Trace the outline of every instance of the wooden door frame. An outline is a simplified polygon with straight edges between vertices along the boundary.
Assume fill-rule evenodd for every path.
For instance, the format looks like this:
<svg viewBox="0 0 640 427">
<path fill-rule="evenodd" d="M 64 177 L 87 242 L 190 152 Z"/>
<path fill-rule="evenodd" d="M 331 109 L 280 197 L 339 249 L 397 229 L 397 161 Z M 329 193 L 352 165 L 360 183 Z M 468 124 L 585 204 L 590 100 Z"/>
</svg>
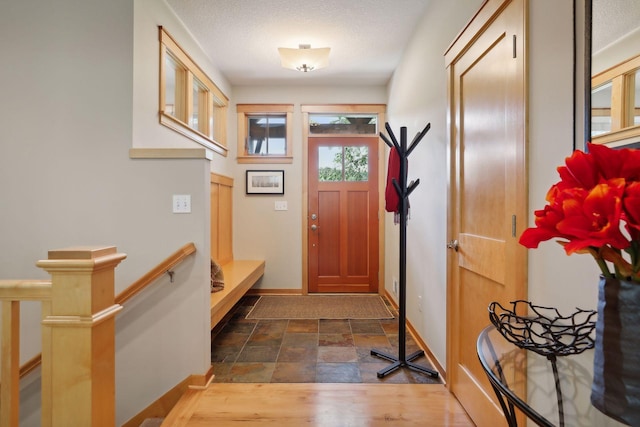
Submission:
<svg viewBox="0 0 640 427">
<path fill-rule="evenodd" d="M 449 146 L 447 152 L 448 184 L 447 215 L 447 241 L 456 239 L 460 232 L 456 220 L 456 211 L 459 207 L 457 202 L 459 196 L 457 192 L 460 166 L 457 162 L 458 137 L 456 104 L 453 102 L 455 71 L 452 65 L 457 63 L 459 58 L 467 51 L 477 38 L 513 0 L 486 0 L 475 15 L 452 42 L 445 54 L 445 63 L 448 75 L 447 94 L 447 114 L 448 118 L 447 139 Z M 455 356 L 459 350 L 454 336 L 459 330 L 459 309 L 456 303 L 460 300 L 459 289 L 452 284 L 459 283 L 459 274 L 455 258 L 457 253 L 448 249 L 447 258 L 447 329 L 446 338 L 447 388 L 451 389 L 451 385 L 456 382 Z M 523 185 L 516 191 L 523 195 L 524 202 L 520 205 L 515 213 L 517 217 L 516 235 L 520 235 L 528 223 L 528 186 L 526 177 L 528 172 L 527 145 L 528 136 L 527 119 L 527 59 L 525 46 L 523 50 L 524 58 L 524 80 L 523 100 L 522 142 L 524 149 L 521 155 L 514 160 L 519 165 L 517 181 Z M 525 253 L 522 265 L 511 266 L 515 274 L 524 278 L 523 283 L 518 283 L 516 293 L 526 299 L 527 291 L 527 257 Z M 526 46 L 528 12 L 528 0 L 522 0 L 524 9 L 523 40 L 518 41 L 519 45 Z M 523 422 L 521 414 L 519 414 L 519 424 Z"/>
<path fill-rule="evenodd" d="M 448 146 L 447 155 L 448 183 L 447 214 L 447 241 L 454 240 L 459 233 L 455 221 L 458 195 L 456 190 L 457 188 L 459 165 L 452 165 L 456 158 L 457 145 L 455 143 L 457 135 L 456 123 L 456 112 L 455 105 L 452 101 L 454 94 L 454 70 L 451 64 L 455 63 L 467 50 L 475 40 L 475 36 L 485 28 L 506 5 L 510 0 L 487 0 L 452 42 L 445 53 L 445 62 L 447 74 L 447 138 Z M 447 275 L 446 338 L 446 363 L 447 369 L 446 380 L 447 388 L 451 389 L 451 384 L 455 375 L 453 355 L 457 350 L 452 334 L 459 329 L 457 308 L 453 302 L 459 300 L 457 289 L 451 284 L 459 282 L 458 272 L 454 258 L 455 254 L 448 250 L 446 260 Z"/>
<path fill-rule="evenodd" d="M 382 104 L 333 104 L 309 105 L 301 105 L 301 111 L 303 115 L 303 139 L 302 144 L 303 148 L 302 195 L 302 295 L 308 295 L 309 289 L 308 276 L 309 272 L 308 265 L 308 204 L 309 200 L 308 185 L 308 156 L 309 122 L 309 114 L 324 113 L 344 113 L 377 114 L 378 132 L 384 129 L 386 105 Z M 384 205 L 384 190 L 386 182 L 385 151 L 385 144 L 380 140 L 378 151 L 378 214 L 379 218 L 378 237 L 378 256 L 379 262 L 378 272 L 379 276 L 378 285 L 378 294 L 383 295 L 385 291 L 384 280 L 385 276 L 384 259 L 385 255 L 384 220 L 384 213 L 382 209 Z M 370 136 L 362 134 L 347 135 L 337 134 L 327 134 L 325 135 L 315 135 L 311 137 L 338 137 L 342 138 Z"/>
</svg>

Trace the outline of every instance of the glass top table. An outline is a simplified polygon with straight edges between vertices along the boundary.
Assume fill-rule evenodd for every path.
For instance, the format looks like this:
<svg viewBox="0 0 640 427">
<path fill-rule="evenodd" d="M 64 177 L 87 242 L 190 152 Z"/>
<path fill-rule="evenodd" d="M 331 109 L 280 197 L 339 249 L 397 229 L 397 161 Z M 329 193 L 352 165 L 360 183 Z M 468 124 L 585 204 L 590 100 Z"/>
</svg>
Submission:
<svg viewBox="0 0 640 427">
<path fill-rule="evenodd" d="M 542 355 L 522 349 L 507 341 L 494 326 L 490 325 L 481 331 L 477 340 L 477 353 L 481 364 L 498 398 L 498 402 L 502 408 L 509 426 L 514 427 L 523 421 L 517 419 L 515 407 L 522 412 L 535 424 L 541 426 L 623 426 L 604 415 L 591 405 L 590 400 L 592 377 L 593 350 L 588 350 L 581 354 L 568 356 L 558 357 L 553 361 Z"/>
</svg>

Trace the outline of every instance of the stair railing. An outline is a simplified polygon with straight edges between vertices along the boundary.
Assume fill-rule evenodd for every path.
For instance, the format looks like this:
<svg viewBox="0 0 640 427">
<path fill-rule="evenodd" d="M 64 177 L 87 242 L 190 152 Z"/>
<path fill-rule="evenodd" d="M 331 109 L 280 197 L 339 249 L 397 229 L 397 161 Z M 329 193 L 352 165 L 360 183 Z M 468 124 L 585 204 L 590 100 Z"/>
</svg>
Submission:
<svg viewBox="0 0 640 427">
<path fill-rule="evenodd" d="M 180 248 L 137 280 L 116 296 L 115 301 L 118 304 L 123 304 L 141 292 L 145 288 L 164 274 L 168 274 L 173 282 L 174 267 L 179 264 L 188 256 L 197 251 L 194 243 L 187 243 Z"/>
<path fill-rule="evenodd" d="M 193 243 L 187 243 L 148 272 L 114 298 L 114 269 L 127 255 L 116 253 L 115 247 L 84 247 L 49 251 L 49 258 L 36 264 L 50 273 L 53 280 L 0 280 L 0 300 L 2 304 L 2 325 L 0 341 L 0 427 L 19 427 L 19 380 L 42 364 L 42 427 L 65 427 L 69 425 L 113 426 L 115 422 L 115 331 L 114 317 L 124 304 L 164 274 L 169 274 L 173 282 L 173 268 L 197 250 Z M 20 367 L 19 362 L 20 301 L 42 301 L 42 352 Z M 78 411 L 81 405 L 84 409 L 82 419 Z"/>
<path fill-rule="evenodd" d="M 19 380 L 20 372 L 19 359 L 20 301 L 42 301 L 42 367 L 41 372 L 42 404 L 41 427 L 59 427 L 77 425 L 98 427 L 115 425 L 115 314 L 123 308 L 114 302 L 114 269 L 127 255 L 116 252 L 116 247 L 81 247 L 49 251 L 47 260 L 37 261 L 37 266 L 49 272 L 52 280 L 0 280 L 0 300 L 2 304 L 2 335 L 0 339 L 1 362 L 0 371 L 0 427 L 19 427 Z"/>
</svg>

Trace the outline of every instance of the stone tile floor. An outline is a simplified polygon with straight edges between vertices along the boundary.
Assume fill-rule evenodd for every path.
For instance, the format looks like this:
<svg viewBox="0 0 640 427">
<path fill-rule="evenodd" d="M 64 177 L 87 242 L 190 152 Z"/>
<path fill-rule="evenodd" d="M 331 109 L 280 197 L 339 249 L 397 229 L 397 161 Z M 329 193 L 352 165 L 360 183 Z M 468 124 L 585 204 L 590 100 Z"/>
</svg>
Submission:
<svg viewBox="0 0 640 427">
<path fill-rule="evenodd" d="M 388 306 L 397 318 L 385 320 L 355 320 L 351 319 L 329 320 L 248 320 L 244 318 L 259 296 L 245 296 L 211 332 L 211 356 L 215 377 L 214 382 L 289 383 L 440 383 L 440 380 L 407 368 L 400 368 L 380 379 L 376 373 L 392 363 L 371 354 L 371 350 L 376 349 L 392 355 L 398 355 L 398 329 L 397 313 L 391 305 Z M 409 355 L 420 349 L 407 331 L 406 354 Z M 412 362 L 425 367 L 432 368 L 427 359 L 423 355 Z"/>
</svg>

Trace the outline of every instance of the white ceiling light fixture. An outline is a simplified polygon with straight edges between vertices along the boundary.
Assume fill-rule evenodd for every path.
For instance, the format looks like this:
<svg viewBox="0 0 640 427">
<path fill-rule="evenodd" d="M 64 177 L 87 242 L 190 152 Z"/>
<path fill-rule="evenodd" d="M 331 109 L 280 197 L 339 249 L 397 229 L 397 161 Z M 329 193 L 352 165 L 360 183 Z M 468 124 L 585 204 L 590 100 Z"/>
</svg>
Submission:
<svg viewBox="0 0 640 427">
<path fill-rule="evenodd" d="M 307 44 L 300 44 L 298 48 L 278 48 L 281 60 L 282 67 L 295 70 L 306 72 L 319 69 L 327 66 L 330 50 L 330 48 L 312 48 Z"/>
</svg>

